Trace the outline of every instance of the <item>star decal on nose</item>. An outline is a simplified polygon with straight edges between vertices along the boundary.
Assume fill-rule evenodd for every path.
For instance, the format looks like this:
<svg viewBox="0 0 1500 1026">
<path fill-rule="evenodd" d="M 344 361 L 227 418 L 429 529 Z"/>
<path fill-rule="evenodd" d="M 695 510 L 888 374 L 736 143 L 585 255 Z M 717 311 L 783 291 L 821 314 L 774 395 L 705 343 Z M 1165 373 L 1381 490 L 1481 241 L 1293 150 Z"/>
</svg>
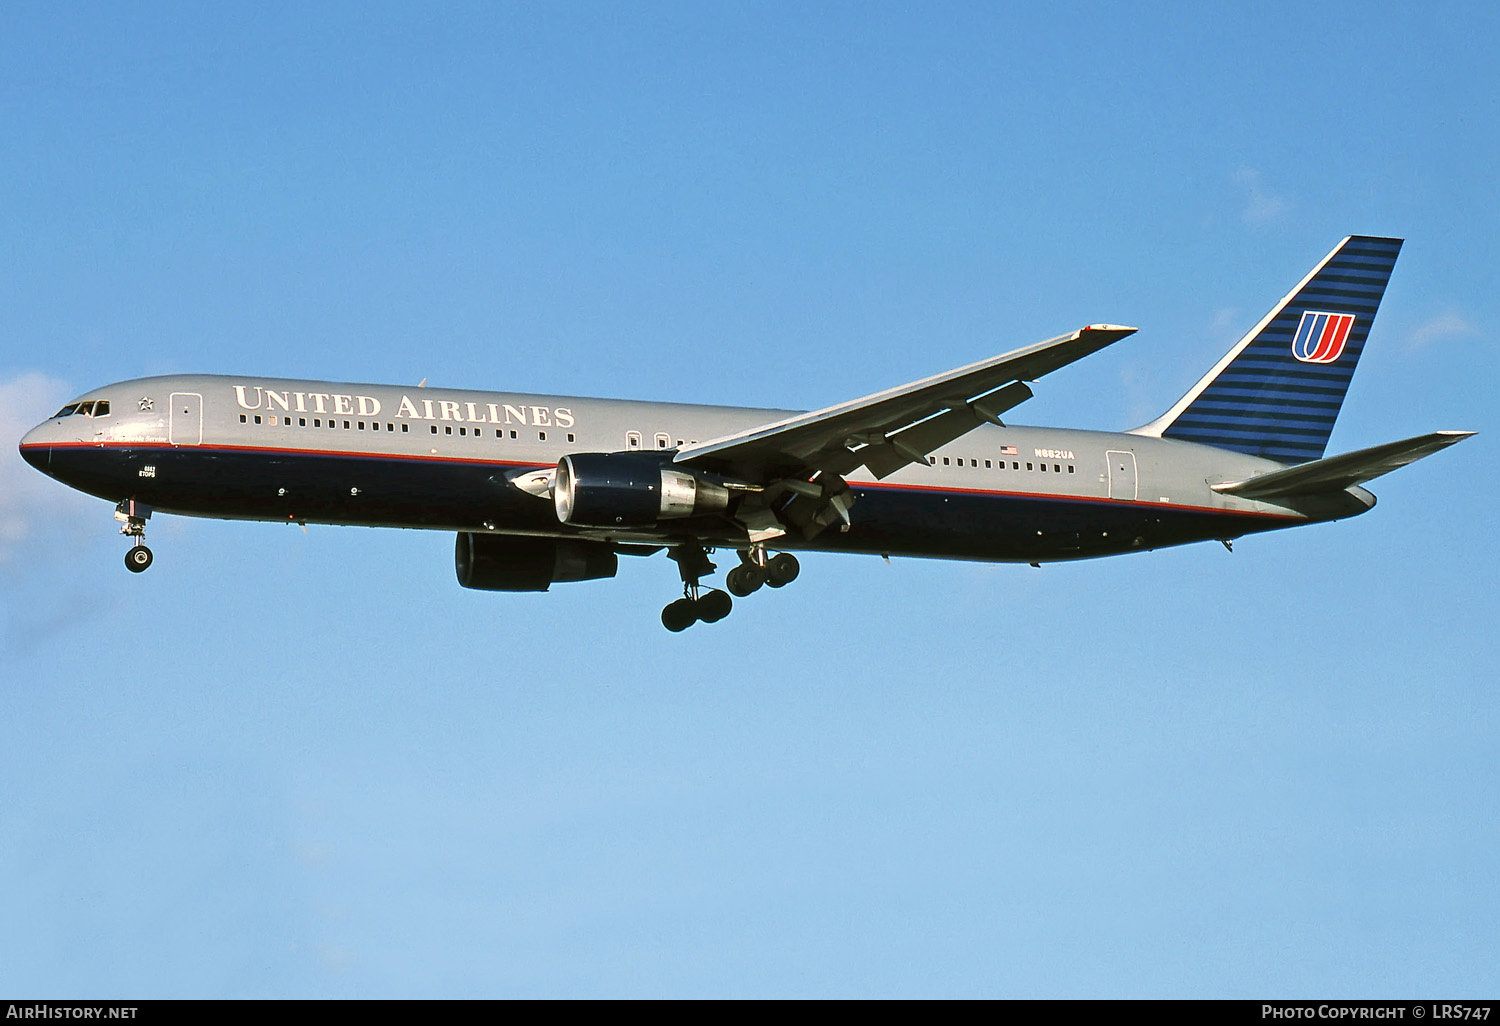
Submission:
<svg viewBox="0 0 1500 1026">
<path fill-rule="evenodd" d="M 152 412 L 154 400 L 149 397 L 142 397 L 139 401 L 140 412 Z"/>
</svg>

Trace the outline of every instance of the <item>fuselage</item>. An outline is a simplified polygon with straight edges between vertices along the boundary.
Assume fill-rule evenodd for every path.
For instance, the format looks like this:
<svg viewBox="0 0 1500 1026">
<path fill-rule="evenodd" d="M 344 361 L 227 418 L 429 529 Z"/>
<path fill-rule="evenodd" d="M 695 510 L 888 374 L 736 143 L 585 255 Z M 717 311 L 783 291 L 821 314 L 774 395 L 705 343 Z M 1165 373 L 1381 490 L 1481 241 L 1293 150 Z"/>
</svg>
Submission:
<svg viewBox="0 0 1500 1026">
<path fill-rule="evenodd" d="M 25 436 L 20 450 L 31 465 L 82 491 L 117 502 L 132 500 L 160 512 L 223 518 L 574 537 L 625 544 L 667 544 L 688 536 L 708 545 L 741 545 L 745 533 L 731 521 L 709 518 L 631 529 L 572 528 L 559 522 L 550 500 L 518 488 L 517 478 L 553 466 L 568 453 L 633 451 L 669 457 L 680 447 L 786 418 L 794 411 L 494 392 L 208 375 L 180 375 L 130 380 L 91 391 Z M 1274 462 L 1207 446 L 1129 434 L 986 424 L 932 454 L 930 465 L 913 464 L 880 481 L 859 470 L 847 478 L 855 497 L 849 524 L 806 539 L 787 534 L 772 547 L 995 561 L 1040 561 L 1081 558 L 1206 540 L 1355 515 L 1373 506 L 1373 496 L 1358 487 L 1293 508 L 1214 492 L 1211 485 L 1279 468 Z"/>
</svg>

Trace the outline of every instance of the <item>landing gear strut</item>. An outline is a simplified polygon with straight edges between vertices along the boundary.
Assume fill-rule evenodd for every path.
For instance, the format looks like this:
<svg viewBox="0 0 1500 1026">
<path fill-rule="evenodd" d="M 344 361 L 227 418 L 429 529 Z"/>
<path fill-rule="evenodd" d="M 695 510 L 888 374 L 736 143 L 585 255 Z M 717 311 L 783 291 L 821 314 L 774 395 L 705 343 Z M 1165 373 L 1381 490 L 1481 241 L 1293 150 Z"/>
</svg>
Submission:
<svg viewBox="0 0 1500 1026">
<path fill-rule="evenodd" d="M 696 622 L 714 623 L 728 615 L 732 608 L 732 600 L 728 594 L 716 589 L 701 591 L 699 579 L 713 572 L 716 568 L 701 545 L 689 544 L 673 547 L 668 554 L 678 565 L 684 588 L 684 597 L 669 604 L 663 610 L 661 616 L 662 624 L 671 632 L 681 632 Z"/>
<path fill-rule="evenodd" d="M 125 565 L 132 572 L 141 573 L 151 566 L 154 558 L 152 551 L 144 544 L 145 524 L 151 513 L 150 507 L 132 500 L 127 500 L 118 504 L 114 517 L 123 523 L 119 533 L 133 539 L 133 545 L 125 554 Z"/>
</svg>

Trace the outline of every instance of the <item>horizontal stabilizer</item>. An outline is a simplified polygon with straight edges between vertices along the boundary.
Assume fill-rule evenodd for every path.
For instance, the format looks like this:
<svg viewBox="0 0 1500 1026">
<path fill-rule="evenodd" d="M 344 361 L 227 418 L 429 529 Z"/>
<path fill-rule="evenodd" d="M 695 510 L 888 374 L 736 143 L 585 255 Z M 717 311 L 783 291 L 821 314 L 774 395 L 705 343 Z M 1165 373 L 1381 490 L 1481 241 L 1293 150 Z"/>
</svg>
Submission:
<svg viewBox="0 0 1500 1026">
<path fill-rule="evenodd" d="M 1439 431 L 1310 462 L 1236 482 L 1212 485 L 1214 491 L 1254 499 L 1337 491 L 1368 481 L 1409 464 L 1471 436 L 1475 432 L 1461 431 Z"/>
</svg>

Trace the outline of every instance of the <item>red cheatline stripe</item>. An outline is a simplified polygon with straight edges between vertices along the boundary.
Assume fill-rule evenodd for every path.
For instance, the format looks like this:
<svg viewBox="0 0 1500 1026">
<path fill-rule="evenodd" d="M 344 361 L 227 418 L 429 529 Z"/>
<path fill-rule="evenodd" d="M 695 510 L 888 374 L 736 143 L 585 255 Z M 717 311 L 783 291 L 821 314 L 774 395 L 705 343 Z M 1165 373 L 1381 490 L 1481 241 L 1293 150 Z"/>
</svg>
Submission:
<svg viewBox="0 0 1500 1026">
<path fill-rule="evenodd" d="M 551 463 L 449 457 L 436 455 L 214 445 L 173 445 L 169 443 L 109 443 L 70 442 L 66 443 L 41 443 L 22 447 L 28 449 L 64 448 L 83 449 L 141 449 L 230 452 L 261 455 L 281 454 L 374 459 L 392 459 L 438 463 L 457 463 L 512 467 L 549 468 L 556 465 Z M 1041 493 L 850 480 L 851 487 L 879 490 L 975 495 L 993 497 L 1108 504 L 1208 513 L 1227 516 L 1298 520 L 1303 518 L 1293 514 L 1235 510 L 1202 506 L 1055 493 Z"/>
<path fill-rule="evenodd" d="M 912 491 L 952 494 L 966 494 L 1010 498 L 1107 504 L 1207 513 L 1220 515 L 1299 520 L 1303 518 L 1294 514 L 1284 514 L 1256 511 L 1233 510 L 1184 504 L 1154 502 L 1142 500 L 1121 500 L 1104 497 L 1075 495 L 1063 493 L 1037 493 L 922 485 L 898 484 L 849 480 L 850 487 L 877 490 Z"/>
<path fill-rule="evenodd" d="M 163 442 L 114 442 L 106 443 L 84 442 L 61 442 L 57 443 L 38 443 L 21 448 L 28 449 L 60 448 L 133 450 L 138 449 L 191 452 L 196 451 L 229 452 L 261 455 L 284 454 L 350 458 L 381 459 L 471 464 L 514 467 L 552 467 L 554 463 L 447 456 L 443 455 L 271 447 L 261 447 L 201 444 L 176 445 Z"/>
</svg>

